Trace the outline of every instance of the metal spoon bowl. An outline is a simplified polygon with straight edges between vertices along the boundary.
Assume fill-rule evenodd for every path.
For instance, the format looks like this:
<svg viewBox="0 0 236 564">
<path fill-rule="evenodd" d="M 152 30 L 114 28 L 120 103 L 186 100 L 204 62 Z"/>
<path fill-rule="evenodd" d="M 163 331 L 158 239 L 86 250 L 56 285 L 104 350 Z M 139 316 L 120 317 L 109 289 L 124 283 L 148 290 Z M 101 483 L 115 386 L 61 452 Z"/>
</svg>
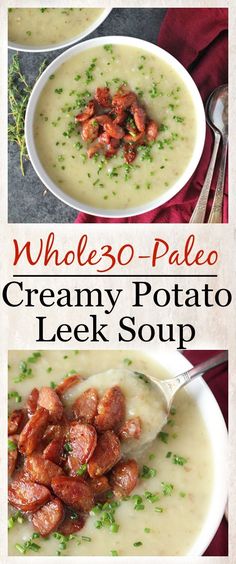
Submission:
<svg viewBox="0 0 236 564">
<path fill-rule="evenodd" d="M 222 150 L 219 168 L 219 173 L 215 193 L 210 215 L 207 223 L 222 223 L 222 217 L 223 199 L 224 191 L 224 184 L 226 167 L 228 144 L 228 85 L 223 85 L 218 88 L 218 95 L 211 98 L 209 105 L 209 115 L 211 122 L 213 128 L 220 132 L 222 139 Z"/>
<path fill-rule="evenodd" d="M 161 392 L 166 405 L 165 414 L 163 417 L 163 421 L 159 429 L 157 429 L 157 435 L 167 422 L 168 418 L 174 398 L 177 392 L 184 386 L 190 382 L 197 377 L 201 376 L 211 369 L 227 361 L 228 359 L 228 354 L 226 350 L 201 363 L 197 365 L 191 369 L 173 378 L 164 380 L 160 380 L 156 377 L 147 375 L 144 376 L 157 387 L 159 392 Z"/>
<path fill-rule="evenodd" d="M 214 137 L 214 142 L 213 151 L 203 186 L 202 187 L 201 192 L 194 210 L 190 219 L 190 223 L 203 223 L 205 218 L 209 194 L 214 171 L 221 138 L 224 134 L 228 133 L 228 85 L 221 85 L 214 90 L 210 95 L 207 100 L 205 108 L 206 120 L 210 128 L 212 129 Z M 224 183 L 224 174 L 221 178 L 221 184 Z M 221 202 L 221 209 L 222 207 L 222 200 Z"/>
</svg>

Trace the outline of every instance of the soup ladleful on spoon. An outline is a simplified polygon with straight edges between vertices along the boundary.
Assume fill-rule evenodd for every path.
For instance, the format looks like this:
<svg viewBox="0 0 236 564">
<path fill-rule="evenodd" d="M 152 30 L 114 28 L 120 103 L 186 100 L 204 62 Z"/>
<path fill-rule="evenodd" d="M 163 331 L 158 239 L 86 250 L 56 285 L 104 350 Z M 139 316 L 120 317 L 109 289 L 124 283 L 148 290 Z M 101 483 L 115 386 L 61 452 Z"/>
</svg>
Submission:
<svg viewBox="0 0 236 564">
<path fill-rule="evenodd" d="M 156 386 L 161 393 L 165 399 L 166 407 L 166 416 L 163 417 L 163 421 L 159 429 L 157 429 L 157 435 L 167 422 L 173 400 L 176 394 L 182 387 L 186 385 L 194 379 L 199 376 L 201 376 L 213 368 L 228 361 L 228 351 L 224 351 L 199 364 L 187 371 L 179 375 L 169 379 L 163 380 L 158 379 L 157 377 L 151 376 L 145 374 L 146 379 Z"/>
</svg>

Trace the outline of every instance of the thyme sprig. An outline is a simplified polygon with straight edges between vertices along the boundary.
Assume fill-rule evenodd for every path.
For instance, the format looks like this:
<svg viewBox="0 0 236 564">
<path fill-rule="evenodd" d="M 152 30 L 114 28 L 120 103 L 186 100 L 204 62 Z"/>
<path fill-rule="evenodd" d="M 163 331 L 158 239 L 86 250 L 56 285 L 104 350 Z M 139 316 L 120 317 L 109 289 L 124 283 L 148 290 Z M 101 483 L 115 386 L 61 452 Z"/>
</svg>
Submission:
<svg viewBox="0 0 236 564">
<path fill-rule="evenodd" d="M 25 115 L 28 102 L 33 86 L 27 82 L 25 75 L 21 72 L 19 56 L 17 52 L 13 57 L 9 68 L 8 79 L 8 87 L 9 105 L 10 109 L 9 116 L 8 134 L 9 142 L 18 144 L 20 155 L 20 168 L 23 176 L 25 175 L 24 166 L 24 161 L 29 159 L 26 146 L 24 130 L 25 120 Z M 40 66 L 35 82 L 36 82 L 42 73 L 46 66 L 47 63 L 45 59 Z"/>
</svg>

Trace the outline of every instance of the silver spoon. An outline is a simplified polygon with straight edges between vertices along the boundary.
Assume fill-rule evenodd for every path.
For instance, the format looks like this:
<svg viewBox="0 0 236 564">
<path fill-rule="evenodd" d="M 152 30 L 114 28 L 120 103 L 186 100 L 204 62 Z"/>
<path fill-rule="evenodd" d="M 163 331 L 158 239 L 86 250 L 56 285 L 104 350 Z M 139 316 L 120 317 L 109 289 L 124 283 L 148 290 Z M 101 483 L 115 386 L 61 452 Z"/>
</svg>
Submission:
<svg viewBox="0 0 236 564">
<path fill-rule="evenodd" d="M 222 138 L 222 150 L 217 183 L 212 207 L 208 221 L 208 223 L 222 223 L 222 219 L 224 187 L 226 165 L 228 145 L 228 85 L 222 85 L 220 88 L 219 95 L 214 104 L 212 102 L 212 116 L 211 114 L 212 125 L 220 131 Z"/>
<path fill-rule="evenodd" d="M 220 133 L 217 128 L 214 127 L 212 123 L 212 112 L 215 105 L 216 100 L 218 99 L 219 93 L 222 87 L 220 86 L 213 91 L 210 95 L 207 101 L 205 110 L 206 114 L 206 120 L 209 126 L 212 130 L 214 135 L 214 144 L 213 151 L 203 186 L 202 187 L 197 203 L 194 209 L 191 217 L 189 223 L 204 223 L 205 216 L 207 207 L 207 203 L 209 195 L 212 179 L 219 147 L 221 137 Z"/>
<path fill-rule="evenodd" d="M 159 390 L 163 396 L 165 400 L 166 405 L 165 414 L 163 417 L 163 421 L 160 427 L 157 431 L 157 433 L 160 432 L 161 428 L 166 424 L 173 400 L 178 390 L 190 382 L 197 377 L 202 375 L 211 369 L 223 363 L 228 361 L 228 351 L 224 351 L 197 365 L 191 369 L 173 378 L 164 380 L 160 380 L 154 376 L 145 375 Z"/>
</svg>

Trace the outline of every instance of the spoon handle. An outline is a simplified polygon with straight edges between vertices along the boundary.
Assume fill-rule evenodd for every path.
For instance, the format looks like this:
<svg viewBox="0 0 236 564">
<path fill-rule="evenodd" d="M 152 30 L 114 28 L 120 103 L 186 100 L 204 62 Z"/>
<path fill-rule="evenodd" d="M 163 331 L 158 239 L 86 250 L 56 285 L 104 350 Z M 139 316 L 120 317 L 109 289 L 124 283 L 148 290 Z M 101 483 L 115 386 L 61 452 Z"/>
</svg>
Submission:
<svg viewBox="0 0 236 564">
<path fill-rule="evenodd" d="M 211 369 L 223 363 L 228 361 L 228 351 L 224 351 L 197 365 L 191 369 L 180 375 L 170 379 L 162 381 L 162 383 L 168 392 L 168 396 L 173 398 L 173 397 L 177 391 L 188 383 L 195 378 L 199 376 L 204 374 Z"/>
<path fill-rule="evenodd" d="M 224 187 L 225 175 L 227 155 L 228 143 L 228 138 L 226 135 L 223 139 L 222 153 L 221 158 L 218 178 L 215 193 L 212 207 L 208 221 L 208 223 L 222 223 L 222 213 L 223 203 Z"/>
<path fill-rule="evenodd" d="M 215 166 L 216 158 L 217 156 L 221 137 L 218 131 L 214 130 L 214 145 L 212 154 L 211 158 L 205 179 L 204 183 L 201 190 L 197 203 L 194 209 L 191 217 L 189 223 L 204 223 L 207 205 L 213 174 Z"/>
</svg>

